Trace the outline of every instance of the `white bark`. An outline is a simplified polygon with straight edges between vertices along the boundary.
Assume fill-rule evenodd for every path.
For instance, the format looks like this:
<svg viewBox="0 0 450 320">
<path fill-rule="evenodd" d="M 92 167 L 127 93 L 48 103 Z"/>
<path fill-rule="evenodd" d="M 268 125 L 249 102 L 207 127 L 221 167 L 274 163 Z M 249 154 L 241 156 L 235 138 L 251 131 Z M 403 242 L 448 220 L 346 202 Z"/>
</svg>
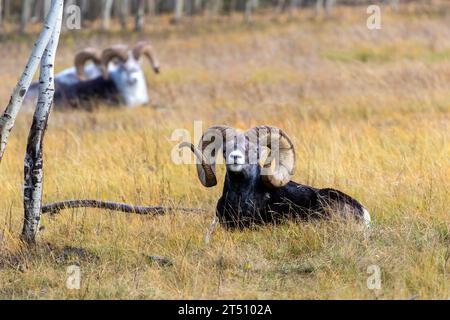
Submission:
<svg viewBox="0 0 450 320">
<path fill-rule="evenodd" d="M 63 16 L 63 21 L 62 30 L 66 30 L 65 31 L 68 29 L 68 19 L 72 13 L 71 9 L 70 11 L 69 9 L 74 5 L 76 5 L 76 1 L 74 0 L 66 0 L 65 2 Z M 81 28 L 81 25 L 78 26 Z"/>
<path fill-rule="evenodd" d="M 278 0 L 277 3 L 276 12 L 278 13 L 282 13 L 284 11 L 285 7 L 286 0 Z"/>
<path fill-rule="evenodd" d="M 113 0 L 103 0 L 102 3 L 102 30 L 108 30 L 110 25 L 111 13 L 112 8 Z"/>
<path fill-rule="evenodd" d="M 126 20 L 128 14 L 129 2 L 128 0 L 118 0 L 119 2 L 117 3 L 119 15 L 119 18 L 122 30 L 126 30 L 127 27 Z"/>
<path fill-rule="evenodd" d="M 208 3 L 208 12 L 213 16 L 218 16 L 223 7 L 223 0 L 210 0 Z"/>
<path fill-rule="evenodd" d="M 13 127 L 18 113 L 22 105 L 24 97 L 32 81 L 33 77 L 40 62 L 43 53 L 50 39 L 59 13 L 58 9 L 58 5 L 53 5 L 46 18 L 43 29 L 36 43 L 35 44 L 24 71 L 22 74 L 20 79 L 13 92 L 9 102 L 3 114 L 0 118 L 0 161 L 1 163 L 7 144 L 10 133 Z M 64 0 L 55 0 L 57 4 L 62 3 Z"/>
<path fill-rule="evenodd" d="M 279 13 L 283 13 L 286 9 L 291 17 L 293 13 L 301 4 L 302 2 L 302 0 L 289 0 L 289 4 L 286 0 L 278 0 L 277 9 L 275 10 Z"/>
<path fill-rule="evenodd" d="M 140 32 L 142 29 L 144 23 L 145 7 L 145 1 L 143 0 L 138 0 L 138 6 L 136 11 L 135 22 L 135 30 L 136 32 Z"/>
<path fill-rule="evenodd" d="M 391 0 L 390 3 L 391 7 L 394 12 L 398 12 L 399 8 L 399 0 Z"/>
<path fill-rule="evenodd" d="M 51 4 L 51 0 L 44 0 L 43 5 L 43 15 L 41 16 L 45 17 L 48 13 L 50 9 Z"/>
<path fill-rule="evenodd" d="M 316 15 L 321 15 L 324 9 L 325 9 L 326 16 L 331 15 L 333 7 L 334 7 L 336 1 L 334 0 L 317 0 L 316 3 Z"/>
<path fill-rule="evenodd" d="M 302 3 L 302 0 L 290 0 L 289 9 L 289 14 L 292 15 L 293 11 L 297 9 Z"/>
<path fill-rule="evenodd" d="M 11 14 L 11 0 L 3 0 L 3 19 L 6 20 L 8 19 Z"/>
<path fill-rule="evenodd" d="M 157 9 L 156 0 L 147 0 L 148 15 L 151 16 L 155 16 L 157 11 Z"/>
<path fill-rule="evenodd" d="M 0 34 L 2 33 L 3 29 L 3 0 L 0 0 Z"/>
<path fill-rule="evenodd" d="M 246 0 L 245 7 L 244 15 L 244 19 L 246 23 L 251 23 L 252 21 L 252 13 L 253 9 L 257 6 L 257 0 Z"/>
<path fill-rule="evenodd" d="M 45 17 L 45 14 L 43 17 L 44 12 L 43 7 L 43 0 L 28 0 L 28 2 L 30 6 L 30 10 L 31 16 L 29 20 L 30 22 L 35 23 L 39 22 L 42 17 L 46 18 Z"/>
<path fill-rule="evenodd" d="M 324 0 L 316 0 L 316 15 L 320 15 L 322 13 L 324 5 Z"/>
<path fill-rule="evenodd" d="M 6 20 L 10 17 L 11 9 L 11 0 L 4 0 L 4 19 Z"/>
<path fill-rule="evenodd" d="M 193 5 L 191 6 L 193 6 L 192 10 L 193 14 L 200 14 L 202 10 L 202 0 L 193 0 Z"/>
<path fill-rule="evenodd" d="M 21 19 L 20 28 L 20 32 L 23 33 L 25 32 L 26 28 L 27 25 L 30 18 L 31 11 L 32 7 L 32 1 L 28 0 L 23 0 L 22 3 Z"/>
<path fill-rule="evenodd" d="M 89 1 L 87 0 L 81 0 L 79 4 L 81 9 L 82 14 L 84 17 L 87 13 L 89 9 Z"/>
<path fill-rule="evenodd" d="M 29 243 L 34 243 L 39 227 L 42 202 L 43 174 L 43 142 L 48 119 L 51 109 L 54 93 L 54 67 L 56 52 L 60 36 L 63 11 L 63 0 L 52 0 L 52 10 L 57 11 L 57 17 L 52 29 L 51 37 L 47 44 L 43 54 L 40 66 L 39 89 L 39 96 L 30 131 L 28 141 L 24 164 L 24 208 L 25 216 L 22 234 L 22 239 Z"/>
<path fill-rule="evenodd" d="M 332 11 L 333 8 L 335 4 L 335 0 L 327 0 L 325 6 L 326 13 L 327 15 L 331 15 Z"/>
<path fill-rule="evenodd" d="M 174 13 L 174 22 L 177 23 L 181 20 L 183 13 L 184 4 L 184 0 L 175 0 Z"/>
</svg>

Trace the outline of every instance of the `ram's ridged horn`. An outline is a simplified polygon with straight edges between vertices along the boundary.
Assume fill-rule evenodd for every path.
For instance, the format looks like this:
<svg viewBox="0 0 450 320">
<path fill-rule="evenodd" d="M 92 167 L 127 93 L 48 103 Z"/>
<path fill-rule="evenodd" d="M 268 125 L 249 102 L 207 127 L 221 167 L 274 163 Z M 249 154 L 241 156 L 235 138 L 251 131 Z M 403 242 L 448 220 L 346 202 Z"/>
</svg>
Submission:
<svg viewBox="0 0 450 320">
<path fill-rule="evenodd" d="M 87 61 L 92 61 L 94 64 L 99 65 L 101 64 L 101 55 L 100 53 L 97 49 L 93 48 L 85 48 L 77 53 L 75 56 L 74 63 L 76 70 L 77 77 L 81 80 L 86 80 L 85 74 L 84 67 Z"/>
<path fill-rule="evenodd" d="M 268 147 L 270 151 L 269 155 L 263 167 L 267 170 L 270 170 L 268 174 L 264 174 L 261 176 L 264 183 L 274 187 L 280 187 L 285 185 L 289 182 L 295 171 L 295 150 L 293 144 L 287 134 L 283 130 L 270 126 L 258 126 L 248 130 L 245 134 L 248 136 L 255 135 L 259 145 L 263 147 Z M 275 153 L 276 166 L 274 170 L 271 170 L 271 166 L 273 158 L 273 153 Z M 278 152 L 272 144 L 274 140 L 278 146 Z"/>
<path fill-rule="evenodd" d="M 156 55 L 154 50 L 150 43 L 146 41 L 139 41 L 135 46 L 132 51 L 134 58 L 137 60 L 143 55 L 147 57 L 149 60 L 155 73 L 159 73 L 160 71 L 160 65 L 159 60 Z"/>
<path fill-rule="evenodd" d="M 103 75 L 105 79 L 109 79 L 108 67 L 109 63 L 114 59 L 118 59 L 124 62 L 128 60 L 128 47 L 124 45 L 115 45 L 110 47 L 103 50 L 101 57 L 101 62 L 103 70 Z"/>
<path fill-rule="evenodd" d="M 221 125 L 208 128 L 203 134 L 197 147 L 190 143 L 186 142 L 181 143 L 179 147 L 181 148 L 186 147 L 190 148 L 195 155 L 199 163 L 197 165 L 197 171 L 199 179 L 205 187 L 211 187 L 217 185 L 217 180 L 215 172 L 216 158 L 219 150 L 226 139 L 228 134 L 235 134 L 235 130 L 233 128 L 226 126 Z M 215 144 L 212 149 L 208 148 L 212 143 Z M 222 141 L 216 141 L 217 137 L 221 137 Z M 214 136 L 214 140 L 210 139 Z"/>
<path fill-rule="evenodd" d="M 191 143 L 187 142 L 182 142 L 179 146 L 180 149 L 185 148 L 189 148 L 193 152 L 196 157 L 198 162 L 197 165 L 197 170 L 199 179 L 205 187 L 211 187 L 216 185 L 217 181 L 216 176 L 211 166 L 207 162 L 200 150 Z"/>
</svg>

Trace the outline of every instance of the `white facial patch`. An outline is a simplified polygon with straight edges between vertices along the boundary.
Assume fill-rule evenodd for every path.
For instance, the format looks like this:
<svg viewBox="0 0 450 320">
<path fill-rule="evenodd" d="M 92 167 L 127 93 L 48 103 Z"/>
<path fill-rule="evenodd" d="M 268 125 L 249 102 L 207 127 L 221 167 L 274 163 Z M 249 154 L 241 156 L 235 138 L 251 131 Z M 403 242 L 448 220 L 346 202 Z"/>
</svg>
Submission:
<svg viewBox="0 0 450 320">
<path fill-rule="evenodd" d="M 110 73 L 111 78 L 115 83 L 124 102 L 128 107 L 133 107 L 147 104 L 149 100 L 147 85 L 144 74 L 137 60 L 131 55 L 130 56 L 126 63 L 117 68 Z"/>
<path fill-rule="evenodd" d="M 245 162 L 245 155 L 239 150 L 234 150 L 228 154 L 226 163 L 230 171 L 238 172 L 241 171 Z"/>
</svg>

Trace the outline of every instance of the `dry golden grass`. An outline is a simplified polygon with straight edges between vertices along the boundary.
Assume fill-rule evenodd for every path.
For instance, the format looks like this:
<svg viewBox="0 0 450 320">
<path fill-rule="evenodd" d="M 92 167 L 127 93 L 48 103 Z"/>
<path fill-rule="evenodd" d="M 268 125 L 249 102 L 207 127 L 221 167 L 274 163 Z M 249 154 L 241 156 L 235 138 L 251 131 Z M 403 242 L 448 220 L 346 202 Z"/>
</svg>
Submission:
<svg viewBox="0 0 450 320">
<path fill-rule="evenodd" d="M 289 22 L 283 18 L 257 17 L 255 25 L 250 27 L 240 24 L 241 17 L 206 23 L 199 20 L 192 25 L 169 26 L 163 18 L 149 25 L 146 35 L 151 37 L 162 61 L 162 75 L 154 76 L 149 70 L 148 79 L 154 105 L 131 110 L 101 108 L 95 112 L 52 112 L 45 142 L 45 202 L 74 198 L 99 198 L 141 204 L 179 205 L 206 208 L 206 214 L 174 214 L 158 217 L 143 217 L 89 209 L 68 211 L 54 217 L 44 216 L 36 250 L 29 252 L 21 251 L 18 238 L 22 222 L 22 171 L 30 114 L 21 113 L 0 168 L 0 298 L 150 298 L 310 298 L 317 299 L 356 298 L 450 298 L 450 61 L 450 33 L 446 14 L 419 15 L 412 9 L 395 16 L 384 10 L 382 31 L 368 31 L 365 26 L 365 8 L 338 9 L 335 20 L 318 21 L 311 18 L 311 12 L 302 13 Z M 205 126 L 222 123 L 245 129 L 259 123 L 282 127 L 293 139 L 298 154 L 296 181 L 319 187 L 334 187 L 352 195 L 368 207 L 375 222 L 370 234 L 365 236 L 353 226 L 336 222 L 286 224 L 239 232 L 217 231 L 208 245 L 203 240 L 222 187 L 203 189 L 196 177 L 195 166 L 176 165 L 171 162 L 170 153 L 176 142 L 170 141 L 171 132 L 178 127 L 192 131 L 194 120 L 202 120 Z M 1 44 L 0 105 L 5 106 L 32 44 L 18 39 Z M 123 34 L 101 35 L 80 31 L 65 35 L 61 42 L 56 65 L 59 70 L 70 66 L 74 50 L 89 45 L 102 46 L 119 42 L 134 43 L 139 37 Z M 82 266 L 81 290 L 66 290 L 66 267 L 76 262 Z M 369 265 L 379 265 L 382 273 L 381 290 L 369 290 L 366 285 Z M 159 266 L 146 260 L 145 255 L 158 255 L 172 260 L 173 266 Z M 85 252 L 61 257 L 65 246 L 84 248 Z M 219 180 L 223 179 L 223 168 L 219 169 Z"/>
</svg>

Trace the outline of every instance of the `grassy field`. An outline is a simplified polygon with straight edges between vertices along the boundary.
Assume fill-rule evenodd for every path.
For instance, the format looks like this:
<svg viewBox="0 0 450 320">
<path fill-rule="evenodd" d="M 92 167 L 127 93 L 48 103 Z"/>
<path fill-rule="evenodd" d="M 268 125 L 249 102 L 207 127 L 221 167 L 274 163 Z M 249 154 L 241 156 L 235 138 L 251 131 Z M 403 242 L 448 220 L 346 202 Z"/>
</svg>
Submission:
<svg viewBox="0 0 450 320">
<path fill-rule="evenodd" d="M 449 11 L 404 9 L 397 16 L 383 9 L 382 30 L 367 30 L 365 7 L 349 9 L 337 8 L 334 18 L 328 20 L 314 19 L 312 11 L 305 11 L 293 17 L 256 16 L 253 26 L 242 25 L 240 16 L 205 22 L 199 19 L 190 24 L 172 27 L 164 17 L 149 23 L 144 35 L 124 34 L 118 31 L 111 34 L 97 34 L 82 30 L 65 34 L 61 40 L 56 66 L 59 71 L 70 66 L 74 51 L 85 46 L 103 47 L 120 42 L 131 44 L 142 38 L 151 38 L 161 59 L 162 73 L 157 77 L 147 68 L 152 105 L 131 110 L 100 108 L 94 112 L 52 112 L 45 143 L 45 179 L 44 202 L 73 198 L 98 198 L 132 203 L 205 208 L 208 212 L 200 214 L 176 213 L 158 217 L 135 216 L 89 209 L 71 210 L 54 217 L 44 216 L 37 248 L 31 252 L 21 250 L 19 239 L 23 215 L 22 201 L 23 161 L 31 114 L 21 112 L 0 169 L 0 298 L 82 298 L 160 299 L 165 298 L 252 298 L 323 299 L 356 298 L 367 299 L 414 298 L 450 299 L 450 53 Z M 335 187 L 359 199 L 371 212 L 374 223 L 369 235 L 364 235 L 351 225 L 334 222 L 287 224 L 231 233 L 219 228 L 208 245 L 204 243 L 204 234 L 214 214 L 215 204 L 221 193 L 221 185 L 211 189 L 202 188 L 193 165 L 174 165 L 169 155 L 177 142 L 170 139 L 172 131 L 178 128 L 192 129 L 195 120 L 203 120 L 203 128 L 216 124 L 226 124 L 244 129 L 259 124 L 270 124 L 284 129 L 294 141 L 297 153 L 296 181 L 318 187 Z M 32 41 L 11 36 L 0 47 L 0 106 L 5 106 L 30 51 Z M 66 268 L 75 263 L 81 266 L 81 290 L 66 289 Z M 381 269 L 381 290 L 370 290 L 366 285 L 373 264 Z M 170 260 L 172 264 L 156 264 L 147 256 L 159 256 Z M 223 180 L 224 168 L 219 168 L 218 179 Z"/>
</svg>

